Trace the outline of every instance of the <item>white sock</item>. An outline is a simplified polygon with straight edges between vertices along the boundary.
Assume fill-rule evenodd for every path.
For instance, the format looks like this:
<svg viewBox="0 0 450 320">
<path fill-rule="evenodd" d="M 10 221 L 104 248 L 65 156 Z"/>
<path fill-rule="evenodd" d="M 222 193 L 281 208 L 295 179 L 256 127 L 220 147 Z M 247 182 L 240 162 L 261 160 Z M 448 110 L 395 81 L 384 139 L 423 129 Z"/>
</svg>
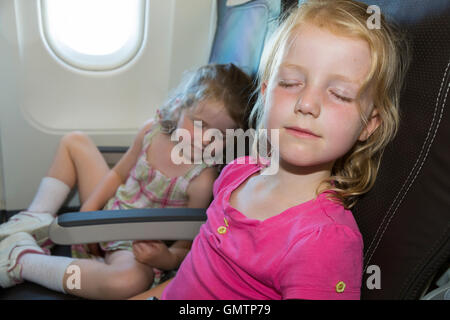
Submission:
<svg viewBox="0 0 450 320">
<path fill-rule="evenodd" d="M 66 293 L 64 289 L 63 282 L 64 276 L 67 268 L 75 259 L 67 257 L 54 256 L 50 256 L 42 254 L 30 253 L 26 253 L 20 258 L 19 263 L 22 268 L 21 274 L 23 279 L 36 283 L 49 289 L 63 293 Z"/>
<path fill-rule="evenodd" d="M 71 189 L 63 182 L 55 178 L 49 177 L 44 177 L 41 181 L 40 185 L 36 194 L 33 200 L 28 209 L 28 211 L 37 213 L 42 212 L 49 213 L 55 216 L 58 211 L 66 199 Z"/>
</svg>

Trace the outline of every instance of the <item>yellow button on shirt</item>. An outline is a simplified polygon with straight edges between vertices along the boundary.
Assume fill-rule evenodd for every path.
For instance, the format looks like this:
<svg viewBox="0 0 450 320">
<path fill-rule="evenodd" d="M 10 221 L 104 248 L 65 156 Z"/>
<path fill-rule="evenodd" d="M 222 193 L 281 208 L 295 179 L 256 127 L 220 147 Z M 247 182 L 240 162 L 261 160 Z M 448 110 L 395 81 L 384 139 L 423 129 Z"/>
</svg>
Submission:
<svg viewBox="0 0 450 320">
<path fill-rule="evenodd" d="M 341 281 L 337 283 L 336 286 L 336 291 L 337 293 L 341 293 L 344 292 L 346 285 L 343 281 Z"/>
<path fill-rule="evenodd" d="M 224 226 L 220 226 L 217 230 L 219 234 L 225 234 L 227 232 L 227 228 Z"/>
</svg>

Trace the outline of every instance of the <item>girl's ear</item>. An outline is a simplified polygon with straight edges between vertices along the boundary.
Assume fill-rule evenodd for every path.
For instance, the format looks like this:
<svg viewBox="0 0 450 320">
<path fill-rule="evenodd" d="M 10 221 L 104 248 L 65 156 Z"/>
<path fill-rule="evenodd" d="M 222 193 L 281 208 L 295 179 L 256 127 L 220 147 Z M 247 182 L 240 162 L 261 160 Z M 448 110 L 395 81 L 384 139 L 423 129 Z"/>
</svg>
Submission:
<svg viewBox="0 0 450 320">
<path fill-rule="evenodd" d="M 358 139 L 358 141 L 366 141 L 371 135 L 379 126 L 381 122 L 378 112 L 376 108 L 375 107 L 372 111 L 371 116 L 370 116 L 367 124 L 363 130 L 362 131 Z"/>
<path fill-rule="evenodd" d="M 262 96 L 264 96 L 267 88 L 267 81 L 266 81 L 262 83 L 261 88 L 261 92 Z"/>
</svg>

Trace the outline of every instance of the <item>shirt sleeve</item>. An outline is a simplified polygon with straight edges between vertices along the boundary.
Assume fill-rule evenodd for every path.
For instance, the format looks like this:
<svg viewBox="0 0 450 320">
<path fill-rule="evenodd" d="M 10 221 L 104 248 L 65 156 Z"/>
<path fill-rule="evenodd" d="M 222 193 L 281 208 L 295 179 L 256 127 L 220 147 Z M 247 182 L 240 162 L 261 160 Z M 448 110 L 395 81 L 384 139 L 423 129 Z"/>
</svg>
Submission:
<svg viewBox="0 0 450 320">
<path fill-rule="evenodd" d="M 278 275 L 278 286 L 283 299 L 327 300 L 344 299 L 360 299 L 360 292 L 362 277 L 363 251 L 363 241 L 360 233 L 344 225 L 326 225 L 315 229 L 309 233 L 299 237 L 291 247 L 280 264 Z"/>
</svg>

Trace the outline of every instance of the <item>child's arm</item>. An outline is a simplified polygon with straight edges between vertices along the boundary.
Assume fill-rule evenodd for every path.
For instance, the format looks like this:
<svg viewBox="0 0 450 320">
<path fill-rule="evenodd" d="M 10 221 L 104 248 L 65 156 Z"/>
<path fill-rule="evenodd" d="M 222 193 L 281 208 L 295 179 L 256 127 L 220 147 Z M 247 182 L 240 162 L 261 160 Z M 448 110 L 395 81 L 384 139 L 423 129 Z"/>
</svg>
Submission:
<svg viewBox="0 0 450 320">
<path fill-rule="evenodd" d="M 191 181 L 187 189 L 188 201 L 188 208 L 208 208 L 213 196 L 213 186 L 214 182 L 217 177 L 216 168 L 205 168 L 201 173 L 201 174 Z"/>
<path fill-rule="evenodd" d="M 80 211 L 93 211 L 100 210 L 105 204 L 115 193 L 118 187 L 125 182 L 131 170 L 136 163 L 142 149 L 142 143 L 145 133 L 151 128 L 152 122 L 149 121 L 140 129 L 132 145 L 113 168 L 107 174 L 96 187 L 92 193 L 81 207 Z"/>
<path fill-rule="evenodd" d="M 212 191 L 214 182 L 217 177 L 216 169 L 212 168 L 208 168 L 203 170 L 201 174 L 193 180 L 189 185 L 187 190 L 187 194 L 189 198 L 188 207 L 191 208 L 208 208 L 209 205 L 212 199 Z M 181 263 L 184 259 L 191 248 L 192 241 L 187 241 L 179 240 L 174 243 L 169 249 L 176 258 L 177 269 Z"/>
<path fill-rule="evenodd" d="M 192 241 L 178 240 L 168 248 L 162 241 L 157 241 L 151 240 L 149 241 L 135 241 L 133 244 L 133 251 L 137 260 L 140 262 L 162 270 L 172 270 L 178 268 L 191 248 Z M 192 208 L 206 208 L 208 207 L 212 197 L 212 186 L 217 175 L 215 169 L 211 168 L 207 168 L 197 177 L 191 181 L 187 190 L 187 194 L 189 198 L 187 207 Z"/>
</svg>

